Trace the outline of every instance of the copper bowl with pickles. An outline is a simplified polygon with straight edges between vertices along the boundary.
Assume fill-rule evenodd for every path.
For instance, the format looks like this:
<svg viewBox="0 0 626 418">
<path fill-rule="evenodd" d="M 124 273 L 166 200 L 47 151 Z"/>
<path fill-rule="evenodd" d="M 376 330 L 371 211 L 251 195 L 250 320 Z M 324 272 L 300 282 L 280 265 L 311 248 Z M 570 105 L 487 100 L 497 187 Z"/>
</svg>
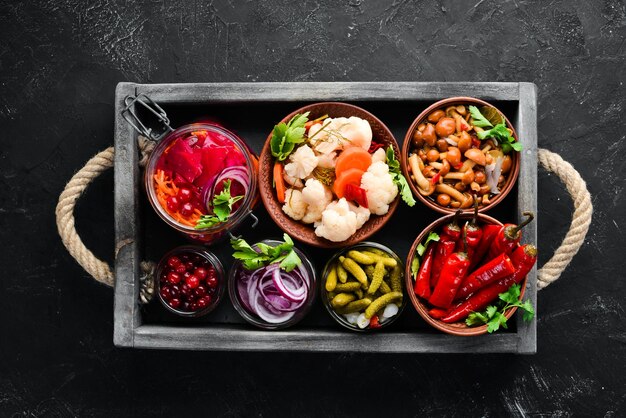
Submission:
<svg viewBox="0 0 626 418">
<path fill-rule="evenodd" d="M 436 102 L 423 111 L 414 121 L 405 136 L 402 153 L 402 170 L 415 196 L 427 206 L 441 213 L 453 213 L 459 209 L 470 213 L 473 209 L 474 199 L 478 200 L 479 212 L 487 211 L 503 200 L 513 187 L 518 177 L 520 165 L 519 151 L 523 148 L 513 126 L 503 113 L 488 102 L 470 97 L 453 97 Z"/>
</svg>

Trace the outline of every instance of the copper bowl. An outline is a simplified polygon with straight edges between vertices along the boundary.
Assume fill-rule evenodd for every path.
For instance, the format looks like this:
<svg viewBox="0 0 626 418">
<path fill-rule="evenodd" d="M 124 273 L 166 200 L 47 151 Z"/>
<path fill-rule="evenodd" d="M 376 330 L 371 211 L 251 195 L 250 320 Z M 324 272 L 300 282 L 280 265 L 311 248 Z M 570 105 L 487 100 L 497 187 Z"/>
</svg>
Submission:
<svg viewBox="0 0 626 418">
<path fill-rule="evenodd" d="M 430 113 L 437 109 L 455 105 L 465 105 L 488 106 L 492 107 L 498 111 L 502 116 L 508 128 L 512 129 L 514 140 L 519 141 L 517 134 L 514 127 L 502 112 L 490 103 L 476 98 L 466 97 L 453 97 L 438 101 L 427 108 L 416 118 L 405 135 L 401 157 L 401 166 L 403 174 L 408 181 L 410 187 L 414 195 L 424 204 L 430 208 L 441 213 L 447 214 L 456 212 L 458 209 L 450 207 L 443 207 L 429 197 L 423 195 L 419 192 L 415 182 L 411 179 L 408 164 L 409 153 L 412 147 L 412 137 L 419 124 L 425 121 Z M 520 167 L 520 153 L 516 152 L 511 152 L 512 165 L 511 170 L 504 186 L 500 193 L 492 198 L 489 204 L 480 208 L 478 212 L 484 212 L 493 208 L 506 197 L 513 187 L 518 178 Z M 472 207 L 463 210 L 469 213 L 474 212 Z"/>
<path fill-rule="evenodd" d="M 400 195 L 390 204 L 389 211 L 384 215 L 372 215 L 368 221 L 350 237 L 346 240 L 341 242 L 333 242 L 317 236 L 312 225 L 308 225 L 292 219 L 284 213 L 274 191 L 272 178 L 274 159 L 270 150 L 270 140 L 273 133 L 269 133 L 259 159 L 259 171 L 258 175 L 259 189 L 264 206 L 276 224 L 284 231 L 295 239 L 313 246 L 324 248 L 337 248 L 353 245 L 368 238 L 381 229 L 394 213 L 398 205 Z M 395 153 L 399 156 L 399 147 L 393 135 L 386 125 L 371 113 L 359 107 L 350 104 L 338 102 L 322 102 L 305 106 L 296 110 L 281 120 L 287 123 L 294 115 L 310 112 L 309 119 L 312 120 L 327 114 L 331 117 L 346 117 L 355 116 L 366 120 L 370 123 L 373 134 L 373 139 L 380 143 L 393 146 Z"/>
<path fill-rule="evenodd" d="M 415 255 L 416 249 L 420 242 L 426 239 L 430 231 L 440 231 L 442 227 L 453 219 L 454 215 L 452 214 L 438 219 L 425 228 L 416 239 L 410 249 L 405 266 L 405 283 L 410 300 L 420 316 L 429 324 L 435 328 L 446 333 L 459 336 L 475 336 L 487 333 L 487 325 L 483 325 L 475 327 L 468 327 L 464 322 L 450 323 L 445 323 L 437 319 L 432 318 L 429 314 L 429 306 L 422 298 L 417 296 L 413 291 L 414 283 L 411 273 L 411 263 Z M 492 217 L 482 214 L 478 214 L 478 224 L 491 224 L 502 225 L 502 223 Z M 526 277 L 521 284 L 520 295 L 520 300 L 524 297 L 527 279 Z M 508 319 L 516 312 L 517 308 L 515 307 L 507 310 L 504 315 Z M 472 214 L 461 214 L 458 221 L 471 219 Z"/>
</svg>

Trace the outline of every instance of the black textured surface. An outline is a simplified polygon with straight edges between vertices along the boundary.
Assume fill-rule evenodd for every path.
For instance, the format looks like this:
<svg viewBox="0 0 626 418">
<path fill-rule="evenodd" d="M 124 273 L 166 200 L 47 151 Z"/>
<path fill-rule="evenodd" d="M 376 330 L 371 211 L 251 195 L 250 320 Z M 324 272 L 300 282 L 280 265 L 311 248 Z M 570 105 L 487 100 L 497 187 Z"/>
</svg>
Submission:
<svg viewBox="0 0 626 418">
<path fill-rule="evenodd" d="M 416 2 L 350 1 L 339 7 L 328 1 L 297 3 L 273 1 L 251 2 L 83 2 L 79 1 L 3 2 L 0 6 L 0 120 L 2 124 L 0 226 L 2 246 L 0 292 L 3 307 L 0 319 L 0 416 L 110 416 L 145 415 L 298 416 L 362 414 L 437 415 L 453 416 L 558 415 L 624 416 L 626 412 L 626 339 L 623 259 L 624 243 L 624 137 L 626 8 L 623 1 L 536 1 Z M 539 87 L 539 143 L 570 161 L 587 180 L 597 211 L 586 243 L 560 282 L 539 293 L 538 355 L 442 356 L 168 352 L 115 349 L 112 345 L 112 291 L 91 281 L 65 251 L 56 234 L 53 208 L 65 182 L 93 153 L 112 144 L 113 98 L 115 83 L 125 80 L 139 82 L 436 80 L 441 81 L 534 81 Z M 111 261 L 113 237 L 112 174 L 97 180 L 78 206 L 77 225 L 89 247 Z M 556 178 L 539 171 L 540 262 L 547 260 L 567 229 L 572 204 Z"/>
</svg>

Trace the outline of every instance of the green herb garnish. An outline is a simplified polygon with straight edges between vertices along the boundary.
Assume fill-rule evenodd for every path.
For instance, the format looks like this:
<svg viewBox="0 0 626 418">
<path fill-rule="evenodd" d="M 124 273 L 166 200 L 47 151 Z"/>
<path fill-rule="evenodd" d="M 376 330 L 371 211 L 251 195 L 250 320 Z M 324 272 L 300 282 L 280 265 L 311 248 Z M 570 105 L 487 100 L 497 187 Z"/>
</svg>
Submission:
<svg viewBox="0 0 626 418">
<path fill-rule="evenodd" d="M 282 122 L 275 126 L 273 130 L 272 137 L 270 141 L 270 147 L 272 155 L 280 161 L 284 161 L 294 149 L 296 144 L 299 144 L 305 141 L 304 136 L 306 130 L 304 126 L 308 120 L 309 111 L 303 114 L 297 114 L 287 123 Z"/>
<path fill-rule="evenodd" d="M 202 229 L 212 227 L 220 223 L 227 221 L 231 213 L 233 205 L 245 196 L 241 195 L 232 197 L 230 192 L 231 180 L 224 180 L 223 184 L 224 186 L 223 190 L 212 198 L 212 207 L 213 215 L 203 215 L 197 222 L 194 228 L 197 229 Z"/>
<path fill-rule="evenodd" d="M 507 128 L 504 122 L 499 123 L 494 126 L 481 112 L 476 106 L 469 106 L 471 116 L 473 125 L 482 128 L 492 128 L 477 133 L 478 138 L 482 140 L 489 138 L 494 138 L 501 144 L 503 153 L 508 153 L 512 150 L 518 151 L 522 151 L 522 144 L 515 141 L 515 139 Z"/>
<path fill-rule="evenodd" d="M 465 321 L 466 325 L 470 327 L 480 325 L 487 324 L 487 330 L 490 334 L 496 331 L 501 327 L 507 329 L 507 320 L 503 313 L 510 308 L 517 307 L 524 310 L 523 320 L 527 322 L 531 321 L 534 317 L 534 309 L 529 299 L 523 302 L 519 301 L 520 293 L 520 284 L 513 284 L 506 292 L 499 294 L 499 302 L 495 305 L 488 306 L 484 312 L 472 312 Z"/>
<path fill-rule="evenodd" d="M 435 231 L 431 231 L 424 242 L 419 244 L 416 249 L 416 254 L 413 258 L 411 265 L 411 276 L 415 279 L 419 271 L 420 259 L 424 254 L 427 248 L 428 244 L 432 241 L 439 241 L 440 237 Z"/>
<path fill-rule="evenodd" d="M 399 188 L 402 199 L 407 205 L 411 207 L 415 205 L 416 202 L 413 196 L 408 183 L 406 179 L 402 174 L 400 170 L 400 165 L 399 161 L 395 157 L 393 146 L 389 146 L 386 151 L 387 164 L 389 167 L 389 171 L 393 181 Z"/>
<path fill-rule="evenodd" d="M 284 242 L 273 247 L 263 243 L 256 243 L 257 251 L 243 239 L 231 239 L 231 245 L 234 250 L 233 257 L 238 260 L 241 260 L 244 267 L 249 270 L 254 270 L 273 263 L 279 263 L 280 268 L 287 272 L 291 271 L 302 263 L 294 248 L 294 242 L 288 234 L 283 235 Z"/>
</svg>

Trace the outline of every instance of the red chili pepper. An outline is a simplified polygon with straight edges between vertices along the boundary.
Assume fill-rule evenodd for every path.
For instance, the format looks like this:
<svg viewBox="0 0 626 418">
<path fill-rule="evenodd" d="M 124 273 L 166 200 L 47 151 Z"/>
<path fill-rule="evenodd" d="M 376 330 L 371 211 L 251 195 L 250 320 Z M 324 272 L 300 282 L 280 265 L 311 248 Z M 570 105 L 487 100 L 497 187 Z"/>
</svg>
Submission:
<svg viewBox="0 0 626 418">
<path fill-rule="evenodd" d="M 511 254 L 519 245 L 520 240 L 522 236 L 521 232 L 522 228 L 531 222 L 534 218 L 534 214 L 531 212 L 524 212 L 523 215 L 527 217 L 520 225 L 510 224 L 506 224 L 500 228 L 490 248 L 487 256 L 487 260 L 491 260 L 503 253 L 507 254 Z"/>
<path fill-rule="evenodd" d="M 380 328 L 381 326 L 380 322 L 379 321 L 379 317 L 376 315 L 374 315 L 370 320 L 369 327 L 372 328 Z"/>
<path fill-rule="evenodd" d="M 435 243 L 430 243 L 427 248 L 426 252 L 424 254 L 416 279 L 414 289 L 415 294 L 423 298 L 428 299 L 431 294 L 430 284 L 434 250 L 435 250 Z"/>
<path fill-rule="evenodd" d="M 483 265 L 467 277 L 462 286 L 458 291 L 455 298 L 460 300 L 464 299 L 471 294 L 491 283 L 510 275 L 514 273 L 516 269 L 509 256 L 505 254 L 504 253 Z"/>
<path fill-rule="evenodd" d="M 455 252 L 447 258 L 441 271 L 439 279 L 429 300 L 430 304 L 445 309 L 449 308 L 453 301 L 459 287 L 466 276 L 469 265 L 469 260 L 466 253 L 460 252 Z"/>
<path fill-rule="evenodd" d="M 444 309 L 438 308 L 433 308 L 428 311 L 429 316 L 430 316 L 435 319 L 440 319 L 444 317 L 448 314 L 448 311 Z"/>
<path fill-rule="evenodd" d="M 481 144 L 481 142 L 475 135 L 471 135 L 472 145 L 475 148 L 480 148 Z"/>
<path fill-rule="evenodd" d="M 535 246 L 529 244 L 520 247 L 515 251 L 512 257 L 513 261 L 518 260 L 515 272 L 509 276 L 487 286 L 480 290 L 455 308 L 451 310 L 449 314 L 441 319 L 443 322 L 452 323 L 460 321 L 466 318 L 470 313 L 482 310 L 502 293 L 507 291 L 513 284 L 520 283 L 529 273 L 536 261 L 537 257 L 537 250 Z"/>
<path fill-rule="evenodd" d="M 437 185 L 436 184 L 439 180 L 441 176 L 440 172 L 438 172 L 432 177 L 431 182 L 433 185 Z"/>
<path fill-rule="evenodd" d="M 461 231 L 458 225 L 458 216 L 463 212 L 459 209 L 451 222 L 443 227 L 442 233 L 436 247 L 434 257 L 432 269 L 431 271 L 430 282 L 432 289 L 436 286 L 442 268 L 446 259 L 455 252 L 456 243 L 460 237 Z"/>
<path fill-rule="evenodd" d="M 474 253 L 476 249 L 480 243 L 483 233 L 482 228 L 477 224 L 478 212 L 478 199 L 474 196 L 474 214 L 472 220 L 464 226 L 464 232 L 466 237 L 467 251 L 468 257 L 472 260 Z M 457 245 L 457 251 L 461 251 L 462 242 L 458 240 Z"/>
<path fill-rule="evenodd" d="M 482 237 L 479 244 L 472 255 L 471 260 L 470 270 L 472 270 L 482 261 L 490 247 L 494 239 L 501 227 L 499 225 L 491 224 L 483 225 L 482 229 L 483 231 Z"/>
</svg>

